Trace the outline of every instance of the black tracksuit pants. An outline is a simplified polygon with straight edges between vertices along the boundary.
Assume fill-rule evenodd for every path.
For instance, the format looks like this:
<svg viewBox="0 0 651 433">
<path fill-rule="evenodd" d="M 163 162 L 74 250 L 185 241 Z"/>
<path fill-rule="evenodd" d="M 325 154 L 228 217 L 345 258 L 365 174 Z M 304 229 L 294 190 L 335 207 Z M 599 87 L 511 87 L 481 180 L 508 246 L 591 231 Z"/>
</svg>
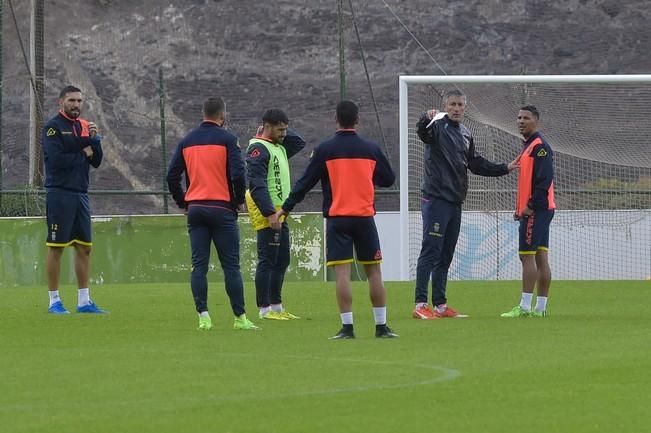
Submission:
<svg viewBox="0 0 651 433">
<path fill-rule="evenodd" d="M 290 262 L 290 250 L 289 227 L 285 221 L 281 227 L 281 231 L 276 231 L 270 228 L 267 228 L 257 231 L 257 245 L 258 259 L 255 278 L 256 292 L 256 299 L 258 307 L 266 307 L 272 304 L 280 304 L 282 301 L 281 292 L 285 274 Z"/>
<path fill-rule="evenodd" d="M 452 261 L 460 230 L 462 205 L 437 198 L 424 199 L 422 202 L 423 238 L 421 250 L 417 264 L 415 302 L 428 302 L 428 286 L 430 278 L 432 282 L 432 304 L 439 305 L 447 303 L 446 288 L 449 268 Z"/>
<path fill-rule="evenodd" d="M 208 288 L 207 275 L 211 251 L 211 244 L 214 244 L 224 273 L 225 288 L 230 300 L 231 307 L 234 315 L 239 316 L 245 312 L 245 307 L 242 276 L 240 270 L 240 249 L 239 228 L 237 222 L 237 215 L 233 210 L 216 206 L 190 205 L 188 211 L 188 230 L 192 252 L 191 287 L 197 312 L 208 311 L 207 300 L 207 294 Z"/>
</svg>

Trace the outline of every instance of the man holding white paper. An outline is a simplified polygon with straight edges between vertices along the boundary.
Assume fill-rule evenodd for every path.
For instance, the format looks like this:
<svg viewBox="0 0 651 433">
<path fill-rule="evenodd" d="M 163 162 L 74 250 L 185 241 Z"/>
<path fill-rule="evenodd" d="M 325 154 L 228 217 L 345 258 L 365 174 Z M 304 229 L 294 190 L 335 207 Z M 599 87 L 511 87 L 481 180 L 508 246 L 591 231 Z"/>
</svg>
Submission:
<svg viewBox="0 0 651 433">
<path fill-rule="evenodd" d="M 489 161 L 476 153 L 472 133 L 462 124 L 464 117 L 467 97 L 459 90 L 451 90 L 444 97 L 445 113 L 432 109 L 423 114 L 417 124 L 418 135 L 425 145 L 424 152 L 424 164 L 425 174 L 422 187 L 423 242 L 417 264 L 417 278 L 415 292 L 415 306 L 412 316 L 417 319 L 428 319 L 466 317 L 447 305 L 446 288 L 449 267 L 452 261 L 460 230 L 462 206 L 468 190 L 468 170 L 475 174 L 486 176 L 499 176 L 506 175 L 517 167 L 517 161 L 507 164 L 497 164 Z M 432 301 L 434 308 L 428 304 L 428 288 L 430 277 L 432 282 Z"/>
</svg>

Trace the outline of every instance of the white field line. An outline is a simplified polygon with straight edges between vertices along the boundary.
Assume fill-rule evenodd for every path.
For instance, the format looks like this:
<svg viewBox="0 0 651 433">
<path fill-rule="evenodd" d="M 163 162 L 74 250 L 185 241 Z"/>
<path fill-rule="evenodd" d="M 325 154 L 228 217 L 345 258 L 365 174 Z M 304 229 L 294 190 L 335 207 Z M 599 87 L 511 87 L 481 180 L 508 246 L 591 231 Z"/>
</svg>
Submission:
<svg viewBox="0 0 651 433">
<path fill-rule="evenodd" d="M 367 392 L 409 388 L 450 381 L 461 376 L 461 371 L 431 364 L 414 364 L 403 362 L 348 358 L 331 358 L 316 356 L 284 355 L 274 355 L 271 357 L 301 360 L 309 360 L 342 363 L 340 364 L 352 363 L 375 365 L 398 366 L 424 371 L 422 380 L 393 384 L 385 384 L 379 383 L 368 385 L 337 387 L 322 389 L 313 389 L 305 391 L 269 393 L 259 394 L 252 393 L 229 395 L 230 394 L 188 395 L 174 399 L 174 403 L 198 403 L 203 404 L 208 403 L 258 401 L 291 398 L 299 398 L 311 396 Z M 47 410 L 53 410 L 57 403 L 48 401 L 43 403 L 6 405 L 0 407 L 0 412 L 29 411 L 37 410 L 39 406 L 47 405 Z M 160 399 L 148 398 L 135 399 L 121 398 L 117 400 L 101 400 L 101 406 L 130 406 L 151 403 Z M 226 352 L 214 354 L 215 357 L 251 357 L 251 353 Z M 75 404 L 68 401 L 58 404 L 63 408 Z M 427 371 L 440 373 L 433 377 L 428 377 Z M 91 403 L 87 400 L 83 400 L 84 404 Z M 76 403 L 82 404 L 82 400 Z"/>
</svg>

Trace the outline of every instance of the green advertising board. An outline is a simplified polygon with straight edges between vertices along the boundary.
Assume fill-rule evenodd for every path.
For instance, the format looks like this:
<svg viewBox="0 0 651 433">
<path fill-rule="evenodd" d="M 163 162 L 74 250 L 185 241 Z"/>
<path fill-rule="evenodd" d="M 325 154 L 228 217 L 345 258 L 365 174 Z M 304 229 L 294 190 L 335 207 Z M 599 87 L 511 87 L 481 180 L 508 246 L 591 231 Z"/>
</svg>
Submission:
<svg viewBox="0 0 651 433">
<path fill-rule="evenodd" d="M 105 216 L 93 218 L 93 243 L 91 284 L 155 282 L 189 282 L 190 264 L 190 250 L 185 217 L 181 215 L 166 216 Z M 0 218 L 0 287 L 31 285 L 45 285 L 46 226 L 43 218 Z M 292 215 L 289 222 L 291 233 L 291 261 L 286 278 L 291 281 L 324 280 L 324 228 L 322 215 L 314 214 Z M 247 216 L 242 216 L 239 220 L 241 240 L 241 267 L 244 280 L 251 281 L 254 276 L 257 256 L 256 247 L 256 235 Z M 61 280 L 63 284 L 75 284 L 72 248 L 68 248 L 63 260 Z M 209 272 L 209 281 L 223 281 L 223 275 L 216 253 L 213 247 Z"/>
</svg>

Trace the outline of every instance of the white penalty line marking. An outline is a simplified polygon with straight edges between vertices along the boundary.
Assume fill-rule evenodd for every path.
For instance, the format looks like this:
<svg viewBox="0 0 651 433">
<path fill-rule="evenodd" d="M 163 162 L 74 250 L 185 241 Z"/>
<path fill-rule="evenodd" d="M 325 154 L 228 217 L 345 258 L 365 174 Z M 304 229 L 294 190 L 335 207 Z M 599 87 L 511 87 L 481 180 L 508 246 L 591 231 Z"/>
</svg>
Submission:
<svg viewBox="0 0 651 433">
<path fill-rule="evenodd" d="M 208 401 L 215 402 L 228 402 L 270 400 L 285 398 L 307 397 L 317 395 L 327 395 L 409 388 L 419 386 L 431 385 L 435 383 L 448 382 L 461 376 L 461 372 L 455 369 L 442 367 L 438 365 L 424 364 L 412 364 L 403 362 L 383 361 L 378 361 L 370 359 L 342 358 L 328 358 L 320 356 L 280 355 L 274 353 L 273 358 L 279 358 L 347 363 L 354 362 L 363 364 L 380 365 L 390 365 L 407 367 L 415 369 L 431 370 L 441 372 L 440 376 L 415 382 L 398 383 L 391 385 L 384 384 L 352 386 L 339 388 L 317 389 L 306 391 L 277 393 L 229 395 L 217 394 L 198 396 L 185 396 L 181 398 L 175 398 L 175 402 L 195 404 Z M 131 406 L 135 404 L 144 404 L 153 403 L 159 399 L 150 398 L 132 399 L 119 398 L 121 400 L 105 400 L 101 402 L 101 406 Z M 0 406 L 0 412 L 23 410 L 36 411 L 41 404 L 19 404 Z M 223 352 L 213 355 L 217 357 L 251 357 L 251 353 L 231 352 Z M 51 402 L 47 402 L 48 408 L 52 406 Z"/>
<path fill-rule="evenodd" d="M 299 392 L 280 393 L 271 395 L 222 396 L 215 395 L 208 397 L 218 401 L 232 401 L 265 400 L 280 398 L 302 397 L 318 395 L 325 395 L 380 390 L 401 389 L 450 381 L 462 376 L 459 370 L 442 367 L 437 365 L 421 364 L 413 364 L 401 362 L 385 361 L 380 361 L 365 359 L 337 358 L 330 358 L 314 356 L 288 355 L 276 355 L 273 357 L 295 359 L 347 363 L 361 363 L 377 365 L 388 365 L 401 366 L 419 369 L 433 370 L 443 373 L 439 376 L 421 381 L 389 385 L 383 384 L 344 387 L 340 388 L 321 389 Z M 235 356 L 243 356 L 250 357 L 249 353 L 221 353 L 216 355 Z"/>
<path fill-rule="evenodd" d="M 281 358 L 346 363 L 358 363 L 374 365 L 389 365 L 436 371 L 443 373 L 436 377 L 419 381 L 388 385 L 382 384 L 323 389 L 315 389 L 310 391 L 277 393 L 232 395 L 216 394 L 197 396 L 188 395 L 180 398 L 176 397 L 174 401 L 179 403 L 212 402 L 232 402 L 270 400 L 281 398 L 290 398 L 360 392 L 377 391 L 396 389 L 402 389 L 451 381 L 461 376 L 461 371 L 430 364 L 413 364 L 401 362 L 371 360 L 367 359 L 341 358 L 331 358 L 315 356 L 287 355 L 273 355 L 272 358 Z M 136 399 L 121 398 L 120 400 L 101 400 L 101 406 L 131 406 L 137 404 L 153 403 L 159 399 L 148 398 Z M 39 403 L 29 404 L 21 404 L 7 405 L 0 407 L 0 412 L 23 410 L 37 410 L 40 405 Z M 251 353 L 225 352 L 215 354 L 216 357 L 251 357 Z M 95 402 L 85 400 L 84 403 L 88 405 Z M 52 409 L 52 402 L 47 402 L 48 407 Z M 66 402 L 65 407 L 75 403 Z"/>
</svg>

